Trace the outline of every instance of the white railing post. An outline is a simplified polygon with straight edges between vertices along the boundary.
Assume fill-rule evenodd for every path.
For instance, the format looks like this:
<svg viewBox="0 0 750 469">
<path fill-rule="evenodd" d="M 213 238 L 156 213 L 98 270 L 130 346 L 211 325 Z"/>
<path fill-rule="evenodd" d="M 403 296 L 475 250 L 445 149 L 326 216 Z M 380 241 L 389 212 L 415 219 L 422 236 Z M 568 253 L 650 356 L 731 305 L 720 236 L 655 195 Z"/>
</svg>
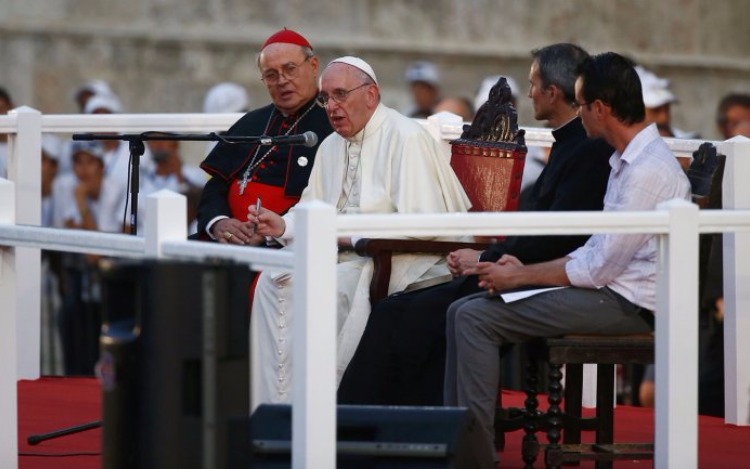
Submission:
<svg viewBox="0 0 750 469">
<path fill-rule="evenodd" d="M 17 371 L 15 365 L 17 356 L 16 341 L 16 327 L 17 317 L 16 313 L 18 293 L 16 289 L 16 264 L 15 260 L 17 248 L 0 246 L 0 361 L 8 366 L 0 373 L 0 467 L 12 469 L 18 469 L 18 447 L 17 434 L 18 430 L 17 383 Z M 15 192 L 14 183 L 0 177 L 0 224 L 15 224 Z"/>
<path fill-rule="evenodd" d="M 146 218 L 144 226 L 145 234 L 145 253 L 148 258 L 162 258 L 162 243 L 166 241 L 184 241 L 187 237 L 187 204 L 185 196 L 166 189 L 162 189 L 146 197 Z"/>
<path fill-rule="evenodd" d="M 750 287 L 750 231 L 726 232 L 723 237 L 724 297 L 724 365 L 725 387 L 725 422 L 737 425 L 750 425 L 750 368 L 747 363 L 750 352 Z M 718 151 L 726 155 L 726 165 L 723 178 L 723 209 L 750 209 L 750 186 L 747 182 L 750 172 L 750 139 L 738 136 L 719 145 Z"/>
<path fill-rule="evenodd" d="M 582 400 L 582 407 L 595 408 L 597 405 L 596 391 L 597 381 L 597 365 L 593 364 L 584 364 L 583 369 Z M 617 377 L 615 380 L 615 387 L 617 384 Z M 617 396 L 615 392 L 615 403 Z"/>
<path fill-rule="evenodd" d="M 336 469 L 336 374 L 335 370 L 337 334 L 336 285 L 336 265 L 337 253 L 335 208 L 318 201 L 300 204 L 296 209 L 295 257 L 293 294 L 295 299 L 294 314 L 293 380 L 294 384 L 292 423 L 292 469 Z"/>
<path fill-rule="evenodd" d="M 669 210 L 669 234 L 658 235 L 657 290 L 655 353 L 656 378 L 655 385 L 655 456 L 654 467 L 668 469 L 686 469 L 697 468 L 698 422 L 698 368 L 698 206 L 683 200 L 672 200 L 660 204 L 658 208 Z"/>
<path fill-rule="evenodd" d="M 9 179 L 15 182 L 17 224 L 39 225 L 41 217 L 41 140 L 42 127 L 41 112 L 26 106 L 12 110 L 9 114 L 17 119 L 17 132 L 9 135 L 8 171 Z M 41 250 L 36 248 L 17 248 L 15 257 L 17 286 L 17 344 L 18 350 L 17 361 L 19 378 L 37 379 L 40 375 L 41 333 Z"/>
</svg>

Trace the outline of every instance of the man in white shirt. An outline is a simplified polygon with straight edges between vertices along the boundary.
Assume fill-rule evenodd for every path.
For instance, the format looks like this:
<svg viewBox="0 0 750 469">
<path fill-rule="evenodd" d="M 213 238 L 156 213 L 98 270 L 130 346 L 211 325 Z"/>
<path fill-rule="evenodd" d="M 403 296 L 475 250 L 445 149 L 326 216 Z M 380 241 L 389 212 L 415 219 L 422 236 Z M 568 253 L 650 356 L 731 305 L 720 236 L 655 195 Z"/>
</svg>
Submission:
<svg viewBox="0 0 750 469">
<path fill-rule="evenodd" d="M 570 333 L 623 334 L 647 332 L 652 329 L 655 304 L 656 238 L 649 234 L 606 234 L 593 234 L 586 244 L 564 257 L 544 263 L 524 265 L 513 256 L 505 255 L 496 263 L 481 262 L 468 273 L 480 275 L 480 286 L 488 291 L 455 301 L 449 309 L 447 320 L 447 354 L 444 393 L 445 404 L 471 407 L 478 418 L 490 448 L 494 437 L 493 422 L 500 370 L 498 347 L 503 344 L 524 342 L 534 338 L 559 336 Z M 579 68 L 576 84 L 576 99 L 583 125 L 589 138 L 601 137 L 616 149 L 610 159 L 612 168 L 604 201 L 604 210 L 630 211 L 655 209 L 658 203 L 675 198 L 689 199 L 690 185 L 674 156 L 660 136 L 655 125 L 644 123 L 645 113 L 638 76 L 630 61 L 613 52 L 587 58 Z M 563 286 L 568 288 L 554 290 L 507 304 L 495 292 L 531 286 Z"/>
<path fill-rule="evenodd" d="M 365 61 L 355 57 L 342 57 L 331 62 L 323 73 L 318 104 L 324 107 L 335 132 L 326 138 L 319 147 L 308 183 L 300 201 L 321 200 L 337 207 L 339 213 L 438 213 L 467 211 L 470 204 L 439 143 L 417 122 L 380 103 L 380 92 L 374 71 Z M 255 293 L 252 310 L 253 405 L 268 402 L 289 402 L 291 398 L 291 316 L 292 306 L 290 274 L 286 272 L 265 271 L 261 274 Z M 337 370 L 339 380 L 359 342 L 370 312 L 369 287 L 373 263 L 356 255 L 350 250 L 340 252 L 338 268 L 338 298 L 339 332 Z M 401 255 L 394 259 L 390 286 L 392 291 L 398 291 L 417 281 L 430 279 L 449 272 L 441 256 Z M 265 209 L 258 215 L 251 205 L 247 221 L 257 224 L 257 233 L 274 238 L 285 245 L 294 238 L 294 210 L 282 216 Z M 348 239 L 341 244 L 352 246 Z"/>
</svg>

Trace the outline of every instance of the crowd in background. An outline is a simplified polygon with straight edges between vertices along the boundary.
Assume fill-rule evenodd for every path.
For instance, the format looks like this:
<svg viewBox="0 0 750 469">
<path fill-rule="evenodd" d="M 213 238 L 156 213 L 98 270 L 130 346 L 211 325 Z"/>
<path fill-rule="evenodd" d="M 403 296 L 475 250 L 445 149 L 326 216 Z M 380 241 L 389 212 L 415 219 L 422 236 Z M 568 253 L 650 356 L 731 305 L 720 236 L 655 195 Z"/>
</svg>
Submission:
<svg viewBox="0 0 750 469">
<path fill-rule="evenodd" d="M 41 156 L 42 225 L 128 234 L 132 230 L 128 223 L 130 167 L 128 142 L 115 140 L 76 142 L 47 134 L 43 136 Z M 91 375 L 98 355 L 98 335 L 101 322 L 101 299 L 96 256 L 59 253 L 44 253 L 43 305 L 43 374 Z M 140 160 L 140 198 L 160 189 L 169 189 L 188 196 L 189 233 L 195 233 L 195 207 L 208 176 L 200 168 L 185 163 L 178 141 L 147 141 L 147 148 Z M 423 118 L 444 110 L 458 115 L 466 122 L 471 122 L 475 112 L 488 98 L 490 89 L 501 76 L 491 75 L 476 87 L 468 86 L 465 94 L 443 97 L 439 70 L 434 63 L 419 60 L 406 69 L 405 80 L 412 93 L 412 106 L 403 112 L 412 117 Z M 702 355 L 702 373 L 716 386 L 723 386 L 723 362 L 720 351 L 723 311 L 720 282 L 721 269 L 714 268 L 701 301 L 701 309 L 708 318 Z M 642 86 L 647 121 L 655 123 L 663 136 L 677 138 L 700 138 L 695 133 L 675 128 L 672 118 L 678 99 L 670 88 L 669 81 L 642 67 L 637 67 Z M 717 105 L 715 121 L 720 134 L 725 139 L 738 135 L 750 136 L 750 92 L 727 94 Z M 124 107 L 114 90 L 104 81 L 92 80 L 75 90 L 72 96 L 82 114 L 122 113 Z M 241 112 L 252 108 L 244 88 L 236 83 L 220 83 L 206 92 L 203 111 L 209 113 Z M 545 149 L 533 147 L 529 149 L 524 171 L 523 188 L 531 187 L 544 166 L 546 155 Z M 626 402 L 653 404 L 653 370 L 647 370 L 639 393 L 623 389 L 623 394 L 633 394 Z M 7 177 L 7 135 L 0 133 L 0 177 Z M 0 88 L 0 114 L 5 114 L 16 106 L 7 90 Z M 507 77 L 514 101 L 521 97 L 522 89 L 512 78 Z M 140 201 L 137 219 L 143 224 L 145 203 Z M 682 162 L 685 169 L 690 164 L 688 160 Z"/>
</svg>

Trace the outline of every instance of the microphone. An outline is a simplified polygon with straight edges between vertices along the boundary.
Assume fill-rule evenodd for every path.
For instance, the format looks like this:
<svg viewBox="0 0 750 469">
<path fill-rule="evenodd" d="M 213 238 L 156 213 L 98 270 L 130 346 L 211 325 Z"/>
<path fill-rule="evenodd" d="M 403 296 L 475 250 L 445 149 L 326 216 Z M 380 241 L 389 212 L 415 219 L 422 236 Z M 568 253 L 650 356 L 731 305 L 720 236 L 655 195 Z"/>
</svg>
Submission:
<svg viewBox="0 0 750 469">
<path fill-rule="evenodd" d="M 292 135 L 286 135 L 271 137 L 261 137 L 260 142 L 263 145 L 303 145 L 307 147 L 312 147 L 316 145 L 318 141 L 318 137 L 317 134 L 311 131 L 307 131 L 302 134 Z"/>
<path fill-rule="evenodd" d="M 96 134 L 91 133 L 87 133 L 79 134 L 77 133 L 72 135 L 72 140 L 77 141 L 91 141 L 98 140 L 98 138 Z"/>
</svg>

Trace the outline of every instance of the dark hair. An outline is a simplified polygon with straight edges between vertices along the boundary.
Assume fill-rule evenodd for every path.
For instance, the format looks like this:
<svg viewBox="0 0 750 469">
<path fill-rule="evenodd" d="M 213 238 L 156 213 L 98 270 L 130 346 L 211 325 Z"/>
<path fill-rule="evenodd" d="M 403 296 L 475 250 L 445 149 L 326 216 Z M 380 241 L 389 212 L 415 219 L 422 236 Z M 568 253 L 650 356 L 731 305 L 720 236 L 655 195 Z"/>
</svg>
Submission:
<svg viewBox="0 0 750 469">
<path fill-rule="evenodd" d="M 538 62 L 539 74 L 543 87 L 547 88 L 552 85 L 556 86 L 562 91 L 567 102 L 574 106 L 575 102 L 575 90 L 576 72 L 579 66 L 585 58 L 590 56 L 584 49 L 577 45 L 569 43 L 558 43 L 541 48 L 532 50 L 531 55 Z"/>
<path fill-rule="evenodd" d="M 2 87 L 0 87 L 0 100 L 4 100 L 5 101 L 10 105 L 14 104 L 10 95 L 6 89 Z"/>
<path fill-rule="evenodd" d="M 737 92 L 725 95 L 720 102 L 717 109 L 716 120 L 718 125 L 722 126 L 726 124 L 726 115 L 729 109 L 736 106 L 746 108 L 750 108 L 750 94 L 742 93 L 735 93 Z"/>
<path fill-rule="evenodd" d="M 614 52 L 608 52 L 586 58 L 579 67 L 577 75 L 582 78 L 582 85 L 581 94 L 587 106 L 598 99 L 612 108 L 612 113 L 618 120 L 627 125 L 630 125 L 644 121 L 645 111 L 640 80 L 634 68 L 634 62 Z"/>
</svg>

